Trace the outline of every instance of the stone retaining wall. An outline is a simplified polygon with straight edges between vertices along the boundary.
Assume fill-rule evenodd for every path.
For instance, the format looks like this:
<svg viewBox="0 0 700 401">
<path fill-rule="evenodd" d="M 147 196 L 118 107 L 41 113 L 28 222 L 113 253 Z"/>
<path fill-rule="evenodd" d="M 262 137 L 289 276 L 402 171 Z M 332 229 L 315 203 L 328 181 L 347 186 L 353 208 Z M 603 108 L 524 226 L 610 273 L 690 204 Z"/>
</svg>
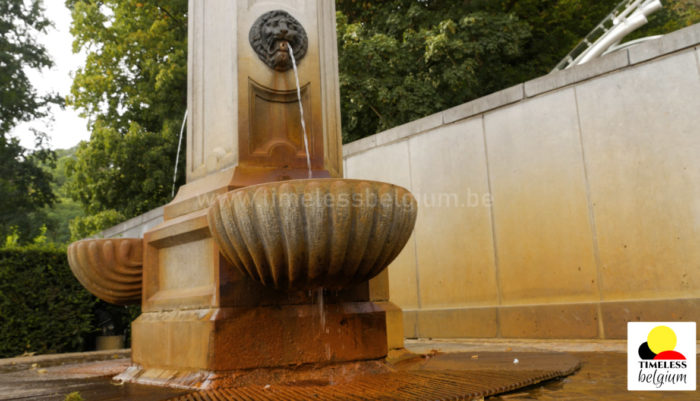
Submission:
<svg viewBox="0 0 700 401">
<path fill-rule="evenodd" d="M 404 328 L 406 337 L 625 338 L 627 320 L 700 320 L 700 71 L 700 25 L 695 25 L 655 40 L 607 55 L 584 65 L 550 74 L 344 146 L 346 177 L 388 181 L 409 188 L 420 201 L 417 228 L 407 247 L 389 269 L 390 299 L 404 309 Z"/>
</svg>

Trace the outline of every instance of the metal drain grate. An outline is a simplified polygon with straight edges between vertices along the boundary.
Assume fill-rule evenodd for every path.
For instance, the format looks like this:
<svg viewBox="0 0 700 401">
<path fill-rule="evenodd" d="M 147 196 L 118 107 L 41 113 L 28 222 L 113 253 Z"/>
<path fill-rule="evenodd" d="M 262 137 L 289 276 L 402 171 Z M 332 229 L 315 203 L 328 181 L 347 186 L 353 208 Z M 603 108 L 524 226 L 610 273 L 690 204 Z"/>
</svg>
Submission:
<svg viewBox="0 0 700 401">
<path fill-rule="evenodd" d="M 570 374 L 578 367 L 576 366 L 567 371 L 551 370 L 532 371 L 492 370 L 480 371 L 476 370 L 458 371 L 402 371 L 369 376 L 347 383 L 331 385 L 285 385 L 253 386 L 194 392 L 171 399 L 170 401 L 218 401 L 241 400 L 249 401 L 268 400 L 397 400 L 472 400 L 513 390 L 553 378 Z"/>
</svg>

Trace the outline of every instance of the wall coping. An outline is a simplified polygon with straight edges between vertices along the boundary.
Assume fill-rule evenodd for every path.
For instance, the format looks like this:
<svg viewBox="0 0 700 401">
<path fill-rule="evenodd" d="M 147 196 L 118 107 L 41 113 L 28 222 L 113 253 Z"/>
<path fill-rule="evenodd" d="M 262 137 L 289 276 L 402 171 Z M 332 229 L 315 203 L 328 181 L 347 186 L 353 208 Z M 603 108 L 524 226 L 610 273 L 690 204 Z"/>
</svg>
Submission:
<svg viewBox="0 0 700 401">
<path fill-rule="evenodd" d="M 163 206 L 161 206 L 145 213 L 125 221 L 95 234 L 94 238 L 111 238 L 129 230 L 140 226 L 147 222 L 163 218 Z"/>
<path fill-rule="evenodd" d="M 468 102 L 407 123 L 344 145 L 342 150 L 344 158 L 430 130 L 437 127 L 481 114 L 485 112 L 512 104 L 631 66 L 682 51 L 700 44 L 700 23 L 667 34 L 662 37 L 619 50 L 581 65 L 548 74 L 490 94 Z"/>
</svg>

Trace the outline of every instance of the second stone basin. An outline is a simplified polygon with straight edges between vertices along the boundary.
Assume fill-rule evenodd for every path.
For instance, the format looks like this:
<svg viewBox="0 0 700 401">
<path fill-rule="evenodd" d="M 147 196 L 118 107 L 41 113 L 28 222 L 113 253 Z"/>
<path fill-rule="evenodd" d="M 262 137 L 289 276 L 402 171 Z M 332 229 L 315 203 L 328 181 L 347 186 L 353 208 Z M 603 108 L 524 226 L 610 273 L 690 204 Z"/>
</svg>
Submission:
<svg viewBox="0 0 700 401">
<path fill-rule="evenodd" d="M 86 289 L 99 298 L 107 302 L 119 305 L 139 304 L 141 300 L 142 282 L 143 239 L 137 238 L 117 238 L 115 239 L 86 239 L 71 243 L 67 250 L 69 264 L 74 275 Z"/>
<path fill-rule="evenodd" d="M 408 240 L 415 225 L 417 206 L 415 198 L 404 188 L 382 182 L 344 179 L 309 179 L 267 183 L 241 188 L 222 195 L 209 207 L 208 218 L 210 229 L 227 260 L 251 278 L 265 285 L 281 290 L 304 290 L 318 288 L 338 289 L 361 283 L 379 274 L 397 256 Z"/>
</svg>

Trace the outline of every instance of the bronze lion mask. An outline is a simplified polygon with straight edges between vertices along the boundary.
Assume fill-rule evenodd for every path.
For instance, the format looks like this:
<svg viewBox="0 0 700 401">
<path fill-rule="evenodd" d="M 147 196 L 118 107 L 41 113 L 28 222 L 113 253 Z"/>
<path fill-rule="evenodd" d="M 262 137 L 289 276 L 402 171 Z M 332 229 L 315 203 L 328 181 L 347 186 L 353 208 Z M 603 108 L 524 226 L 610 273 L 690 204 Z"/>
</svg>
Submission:
<svg viewBox="0 0 700 401">
<path fill-rule="evenodd" d="M 292 63 L 289 54 L 289 46 L 291 46 L 297 63 L 306 53 L 308 45 L 308 38 L 302 25 L 290 14 L 281 10 L 274 10 L 261 15 L 254 23 L 249 32 L 249 42 L 260 59 L 271 68 L 283 72 L 292 68 Z"/>
</svg>

